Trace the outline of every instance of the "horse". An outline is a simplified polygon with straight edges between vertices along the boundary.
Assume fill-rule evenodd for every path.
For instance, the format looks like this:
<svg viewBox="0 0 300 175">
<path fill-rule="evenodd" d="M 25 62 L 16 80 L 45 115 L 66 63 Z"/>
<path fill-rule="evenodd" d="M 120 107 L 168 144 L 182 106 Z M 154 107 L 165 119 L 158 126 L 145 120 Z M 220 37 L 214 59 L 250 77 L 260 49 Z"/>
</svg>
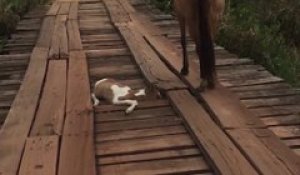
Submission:
<svg viewBox="0 0 300 175">
<path fill-rule="evenodd" d="M 201 78 L 200 89 L 207 88 L 214 88 L 215 86 L 216 77 L 215 62 L 214 43 L 213 43 L 224 11 L 225 5 L 225 0 L 173 0 L 172 5 L 173 11 L 179 22 L 181 37 L 181 43 L 183 50 L 183 66 L 181 70 L 181 75 L 188 75 L 189 71 L 189 63 L 187 55 L 186 44 L 186 28 L 188 28 L 189 34 L 191 38 L 196 44 L 196 49 L 198 56 L 200 64 L 200 76 Z"/>
</svg>

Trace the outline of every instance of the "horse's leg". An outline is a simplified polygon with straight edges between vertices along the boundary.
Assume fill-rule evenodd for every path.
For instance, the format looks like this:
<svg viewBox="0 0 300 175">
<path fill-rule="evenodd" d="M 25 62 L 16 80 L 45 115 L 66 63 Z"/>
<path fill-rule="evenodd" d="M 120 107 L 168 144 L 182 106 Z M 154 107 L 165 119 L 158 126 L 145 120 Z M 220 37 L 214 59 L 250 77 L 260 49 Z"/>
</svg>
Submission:
<svg viewBox="0 0 300 175">
<path fill-rule="evenodd" d="M 212 38 L 211 34 L 210 17 L 210 5 L 209 0 L 200 0 L 202 1 L 197 1 L 198 3 L 198 19 L 196 20 L 198 24 L 197 23 L 198 28 L 197 33 L 197 43 L 196 41 L 198 55 L 201 59 L 200 65 L 202 82 L 202 86 L 212 88 L 214 88 L 215 74 L 215 60 L 214 47 Z"/>
<path fill-rule="evenodd" d="M 184 75 L 188 75 L 189 71 L 189 63 L 187 54 L 186 41 L 186 23 L 184 18 L 180 18 L 182 19 L 179 19 L 180 27 L 181 37 L 181 41 L 183 56 L 183 66 L 181 70 L 181 74 Z"/>
</svg>

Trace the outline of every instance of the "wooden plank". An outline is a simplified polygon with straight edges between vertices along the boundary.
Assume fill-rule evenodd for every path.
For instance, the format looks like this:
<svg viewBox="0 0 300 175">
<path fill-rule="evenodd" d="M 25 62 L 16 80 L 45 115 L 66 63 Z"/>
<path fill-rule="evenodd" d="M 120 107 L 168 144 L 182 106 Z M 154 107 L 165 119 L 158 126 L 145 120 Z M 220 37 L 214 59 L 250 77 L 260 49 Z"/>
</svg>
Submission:
<svg viewBox="0 0 300 175">
<path fill-rule="evenodd" d="M 61 15 L 68 15 L 69 14 L 70 8 L 71 3 L 69 2 L 61 2 L 61 4 L 58 14 Z"/>
<path fill-rule="evenodd" d="M 268 76 L 270 77 L 266 77 L 250 79 L 235 80 L 223 82 L 222 83 L 223 86 L 233 88 L 233 87 L 246 86 L 260 85 L 267 84 L 281 83 L 284 82 L 283 79 L 279 78 L 280 77 L 270 76 L 272 77 Z"/>
<path fill-rule="evenodd" d="M 156 127 L 165 126 L 171 126 L 178 125 L 181 123 L 181 119 L 173 116 L 168 116 L 164 117 L 150 119 L 146 119 L 138 120 L 126 121 L 110 122 L 97 124 L 96 127 L 97 127 L 96 132 L 104 132 L 125 130 L 140 129 L 152 128 Z"/>
<path fill-rule="evenodd" d="M 66 61 L 62 60 L 58 61 L 59 60 L 51 60 L 49 63 L 47 76 L 45 82 L 44 91 L 43 89 L 43 94 L 40 101 L 39 108 L 36 115 L 34 124 L 31 131 L 30 135 L 33 136 L 56 135 L 62 135 L 62 129 L 64 120 L 65 110 L 66 83 L 67 65 Z"/>
<path fill-rule="evenodd" d="M 266 147 L 273 152 L 280 161 L 282 161 L 285 166 L 295 175 L 300 174 L 300 156 L 291 151 L 287 146 L 285 146 L 277 136 L 269 130 L 267 129 L 255 129 L 254 132 L 258 137 L 263 144 L 265 144 Z"/>
<path fill-rule="evenodd" d="M 30 54 L 16 54 L 14 55 L 10 54 L 8 55 L 0 55 L 0 61 L 5 60 L 28 60 L 30 58 Z"/>
<path fill-rule="evenodd" d="M 90 97 L 90 93 L 89 80 L 87 66 L 87 61 L 84 53 L 80 51 L 73 51 L 70 53 L 69 66 L 68 77 L 67 94 L 67 98 L 66 117 L 62 139 L 58 174 L 61 175 L 71 174 L 74 175 L 80 175 L 85 174 L 94 175 L 96 174 L 93 132 L 94 132 L 93 125 L 94 124 L 93 119 L 92 107 Z"/>
<path fill-rule="evenodd" d="M 5 175 L 15 175 L 18 171 L 23 149 L 25 144 L 26 139 L 28 134 L 37 108 L 46 70 L 48 51 L 48 49 L 38 48 L 34 48 L 23 82 L 17 95 L 11 107 L 11 109 L 4 124 L 0 133 L 0 163 L 0 174 Z"/>
<path fill-rule="evenodd" d="M 296 95 L 299 95 L 299 92 L 291 88 L 287 88 L 289 89 L 275 89 L 269 90 L 271 89 L 265 90 L 259 90 L 253 91 L 239 92 L 237 93 L 240 98 L 240 99 L 245 100 L 249 99 L 264 98 L 276 98 L 276 97 L 280 99 L 280 97 Z"/>
<path fill-rule="evenodd" d="M 76 20 L 70 20 L 68 21 L 67 22 L 67 28 L 69 39 L 69 47 L 70 51 L 81 50 L 83 49 L 81 42 L 80 34 L 78 25 L 78 21 Z"/>
<path fill-rule="evenodd" d="M 266 98 L 252 99 L 242 100 L 242 101 L 248 109 L 249 108 L 266 107 L 269 106 L 277 106 L 294 105 L 299 105 L 300 103 L 300 95 L 296 94 L 298 95 L 285 96 L 272 98 Z"/>
<path fill-rule="evenodd" d="M 109 11 L 112 22 L 117 23 L 125 23 L 130 21 L 130 17 L 126 11 L 124 10 L 122 6 L 118 0 L 103 0 L 104 3 L 108 10 Z"/>
<path fill-rule="evenodd" d="M 128 26 L 120 26 L 118 27 L 120 31 L 131 51 L 134 57 L 142 72 L 150 83 L 150 84 L 154 85 L 160 89 L 166 90 L 177 89 L 182 89 L 187 87 L 170 71 L 168 69 L 155 53 L 149 46 L 143 38 L 138 32 L 133 25 L 129 24 Z"/>
<path fill-rule="evenodd" d="M 293 139 L 283 140 L 284 143 L 291 148 L 295 148 L 300 147 L 300 138 L 295 138 L 297 139 Z"/>
<path fill-rule="evenodd" d="M 52 5 L 50 9 L 49 10 L 46 15 L 49 16 L 53 16 L 57 15 L 58 12 L 60 8 L 61 5 L 62 4 L 56 1 L 52 4 Z"/>
<path fill-rule="evenodd" d="M 197 157 L 192 157 L 190 158 L 185 158 L 166 160 L 161 160 L 149 161 L 133 163 L 116 165 L 101 166 L 101 169 L 99 166 L 99 172 L 102 174 L 117 175 L 121 174 L 124 175 L 140 175 L 167 174 L 191 174 L 197 172 L 207 172 L 209 169 L 203 158 Z"/>
<path fill-rule="evenodd" d="M 279 158 L 272 151 L 267 148 L 271 148 L 266 146 L 250 131 L 252 130 L 239 129 L 235 129 L 233 130 L 227 130 L 228 133 L 246 154 L 247 156 L 250 160 L 259 170 L 262 174 L 279 175 L 285 174 L 286 175 L 290 175 L 292 174 L 288 168 L 285 162 Z"/>
<path fill-rule="evenodd" d="M 98 123 L 110 122 L 117 121 L 138 120 L 143 119 L 151 118 L 155 118 L 167 116 L 174 116 L 175 114 L 172 108 L 170 107 L 162 107 L 164 108 L 159 108 L 140 110 L 135 110 L 134 113 L 130 114 L 130 117 L 127 117 L 124 111 L 120 112 L 104 113 L 100 113 L 97 117 L 96 115 L 95 122 Z"/>
<path fill-rule="evenodd" d="M 199 149 L 195 148 L 185 148 L 181 149 L 173 150 L 168 150 L 149 152 L 137 154 L 123 155 L 116 156 L 100 157 L 97 162 L 100 166 L 105 165 L 113 164 L 117 164 L 141 161 L 157 160 L 162 159 L 167 159 L 184 157 L 189 156 L 201 156 Z"/>
<path fill-rule="evenodd" d="M 52 59 L 58 59 L 59 57 L 59 47 L 60 43 L 59 30 L 61 24 L 61 20 L 59 19 L 63 16 L 60 15 L 58 16 L 56 16 L 54 27 L 53 34 L 51 40 L 51 44 L 49 54 L 49 58 Z"/>
<path fill-rule="evenodd" d="M 54 32 L 52 38 L 51 46 L 49 56 L 50 59 L 59 59 L 59 58 L 63 59 L 67 58 L 69 54 L 68 53 L 69 49 L 68 48 L 68 39 L 66 26 L 67 16 L 65 15 L 57 15 L 56 18 Z"/>
<path fill-rule="evenodd" d="M 69 16 L 69 20 L 77 20 L 78 18 L 78 9 L 79 3 L 77 2 L 72 2 L 70 7 Z"/>
<path fill-rule="evenodd" d="M 195 144 L 188 134 L 179 134 L 177 135 L 169 135 L 161 136 L 146 138 L 139 139 L 125 140 L 116 141 L 104 142 L 96 146 L 96 155 L 103 156 L 113 155 L 128 154 L 132 154 L 136 153 L 152 151 L 159 150 L 174 149 L 190 147 L 195 145 Z"/>
<path fill-rule="evenodd" d="M 57 160 L 59 145 L 59 136 L 46 136 L 42 137 L 36 137 L 28 138 L 26 142 L 26 145 L 23 158 L 22 159 L 19 175 L 42 175 L 40 174 L 47 175 L 56 175 L 56 168 Z"/>
<path fill-rule="evenodd" d="M 61 16 L 61 24 L 58 31 L 59 31 L 58 36 L 60 37 L 60 41 L 59 48 L 60 52 L 59 53 L 60 59 L 67 59 L 69 56 L 69 45 L 68 40 L 69 42 L 67 31 L 66 22 L 67 16 L 63 16 L 62 18 Z"/>
<path fill-rule="evenodd" d="M 167 64 L 170 69 L 174 72 L 179 75 L 180 70 L 181 72 L 182 64 L 182 60 L 183 58 L 181 53 L 175 45 L 165 37 L 159 36 L 153 36 L 149 34 L 151 32 L 146 32 L 147 30 L 147 26 L 143 25 L 138 25 L 142 28 L 138 31 L 146 31 L 143 34 L 145 38 L 149 44 L 152 48 L 160 57 L 165 64 Z M 183 77 L 182 77 L 185 82 L 195 89 L 199 87 L 201 82 L 200 78 L 199 67 L 198 65 L 191 61 L 190 62 L 190 71 L 188 75 Z"/>
<path fill-rule="evenodd" d="M 300 125 L 296 125 L 292 126 L 273 126 L 268 128 L 275 133 L 278 137 L 286 139 L 297 137 L 300 137 Z"/>
<path fill-rule="evenodd" d="M 277 116 L 261 118 L 261 119 L 264 123 L 265 124 L 268 126 L 272 126 L 289 125 L 300 125 L 300 116 L 298 115 L 287 115 L 283 116 Z"/>
<path fill-rule="evenodd" d="M 292 87 L 286 83 L 275 83 L 273 84 L 268 84 L 258 85 L 248 86 L 232 87 L 231 90 L 233 90 L 235 92 L 245 92 L 250 91 L 251 93 L 251 91 L 255 92 L 257 90 L 273 90 L 275 89 L 280 90 L 289 89 Z"/>
<path fill-rule="evenodd" d="M 188 91 L 183 90 L 181 91 L 174 91 L 168 92 L 168 96 L 172 102 L 174 106 L 186 121 L 188 126 L 191 130 L 195 137 L 199 146 L 202 147 L 209 159 L 213 164 L 217 171 L 222 174 L 234 175 L 235 174 L 239 175 L 242 174 L 244 175 L 249 174 L 258 174 L 254 168 L 250 164 L 230 139 L 215 123 L 205 111 Z M 223 145 L 220 147 L 216 146 L 218 145 Z"/>
<path fill-rule="evenodd" d="M 154 35 L 163 35 L 163 33 L 155 26 L 151 24 L 153 24 L 152 21 L 148 20 L 148 17 L 146 15 L 139 13 L 132 12 L 131 14 L 130 12 L 130 17 L 131 17 L 134 23 L 141 33 L 145 33 L 145 31 L 140 31 L 146 29 L 149 34 Z M 129 7 L 125 7 L 125 8 L 130 10 L 130 3 L 129 5 L 127 1 L 119 1 L 124 5 Z M 142 26 L 147 26 L 147 28 L 146 28 Z"/>
<path fill-rule="evenodd" d="M 131 5 L 127 0 L 118 0 L 120 4 L 121 4 L 124 9 L 126 9 L 126 11 L 132 13 L 136 12 L 134 7 L 132 6 Z"/>
<path fill-rule="evenodd" d="M 139 71 L 137 66 L 135 65 L 116 65 L 118 66 L 114 65 L 113 66 L 109 66 L 101 67 L 91 68 L 89 71 L 91 75 L 92 76 L 96 76 L 100 78 L 111 77 L 122 77 L 122 75 L 127 77 L 131 77 L 137 75 L 135 76 L 139 76 Z"/>
<path fill-rule="evenodd" d="M 296 115 L 300 113 L 300 106 L 298 105 L 289 105 L 287 106 L 270 106 L 266 107 L 256 108 L 251 109 L 251 110 L 256 116 L 263 117 L 276 116 L 291 115 L 295 114 Z"/>
<path fill-rule="evenodd" d="M 97 50 L 88 50 L 86 51 L 87 57 L 92 58 L 104 57 L 109 56 L 122 56 L 126 55 L 129 56 L 131 55 L 129 49 L 125 48 L 121 48 L 119 49 L 113 49 Z"/>
<path fill-rule="evenodd" d="M 224 129 L 241 128 L 262 128 L 266 126 L 248 110 L 240 101 L 236 96 L 236 95 L 231 92 L 222 86 L 217 84 L 214 90 L 209 89 L 201 93 L 200 97 L 205 104 L 208 108 L 210 112 Z"/>
<path fill-rule="evenodd" d="M 108 141 L 112 141 L 130 139 L 134 139 L 141 138 L 158 136 L 167 135 L 183 134 L 187 132 L 186 131 L 184 127 L 180 125 L 176 125 L 178 126 L 166 126 L 153 128 L 143 129 L 139 129 L 122 131 L 118 131 L 105 133 L 101 133 L 96 135 L 96 142 L 99 143 Z"/>
<path fill-rule="evenodd" d="M 39 37 L 36 44 L 36 47 L 39 47 L 50 48 L 51 41 L 54 28 L 55 24 L 55 16 L 46 16 L 43 21 L 43 23 L 40 32 Z"/>
<path fill-rule="evenodd" d="M 166 100 L 150 100 L 148 101 L 143 101 L 139 102 L 139 104 L 136 108 L 135 110 L 143 109 L 147 109 L 152 108 L 150 109 L 157 107 L 164 107 L 169 106 L 169 102 Z M 98 106 L 94 107 L 95 111 L 98 112 L 112 112 L 123 111 L 128 107 L 124 106 L 106 105 L 100 105 L 102 106 Z"/>
</svg>

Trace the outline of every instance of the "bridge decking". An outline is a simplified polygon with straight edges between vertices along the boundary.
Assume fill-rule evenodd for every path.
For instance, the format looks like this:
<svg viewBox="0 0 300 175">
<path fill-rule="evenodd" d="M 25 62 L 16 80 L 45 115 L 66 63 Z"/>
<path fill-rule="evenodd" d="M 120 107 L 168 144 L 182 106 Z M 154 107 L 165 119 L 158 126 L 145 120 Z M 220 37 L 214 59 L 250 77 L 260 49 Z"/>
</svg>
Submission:
<svg viewBox="0 0 300 175">
<path fill-rule="evenodd" d="M 157 174 L 226 174 L 230 175 L 253 174 L 276 175 L 289 174 L 300 175 L 300 115 L 300 94 L 281 79 L 272 75 L 261 66 L 254 64 L 252 60 L 245 58 L 241 59 L 216 45 L 217 65 L 219 83 L 216 89 L 200 93 L 195 91 L 199 81 L 199 71 L 193 43 L 189 43 L 189 54 L 191 58 L 191 74 L 183 78 L 179 73 L 181 58 L 178 24 L 171 16 L 162 14 L 157 10 L 146 5 L 143 0 L 55 0 L 53 4 L 39 7 L 26 15 L 20 22 L 15 33 L 4 48 L 4 55 L 0 55 L 0 175 L 31 174 L 55 175 L 134 174 L 138 175 Z M 105 103 L 93 108 L 90 99 L 91 89 L 95 81 L 107 77 L 115 78 L 135 88 L 152 87 L 153 92 L 145 97 L 133 114 L 125 116 L 123 106 L 113 106 Z"/>
</svg>

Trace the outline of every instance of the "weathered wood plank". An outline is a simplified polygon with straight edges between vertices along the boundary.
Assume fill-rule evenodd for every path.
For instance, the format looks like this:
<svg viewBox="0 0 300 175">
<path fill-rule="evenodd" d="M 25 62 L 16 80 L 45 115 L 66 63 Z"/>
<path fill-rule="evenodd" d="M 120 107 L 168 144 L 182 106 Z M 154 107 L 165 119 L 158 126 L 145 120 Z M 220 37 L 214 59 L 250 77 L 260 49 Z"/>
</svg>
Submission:
<svg viewBox="0 0 300 175">
<path fill-rule="evenodd" d="M 95 158 L 93 132 L 94 132 L 93 125 L 94 124 L 93 120 L 92 107 L 90 97 L 89 76 L 88 78 L 87 61 L 84 52 L 80 51 L 72 51 L 70 54 L 69 64 L 67 92 L 67 98 L 66 117 L 62 139 L 61 149 L 60 154 L 59 169 L 58 174 L 61 175 L 71 174 L 74 175 L 83 175 L 81 174 L 96 175 Z"/>
<path fill-rule="evenodd" d="M 269 150 L 270 146 L 268 147 L 261 142 L 256 135 L 253 134 L 251 130 L 239 129 L 235 129 L 233 130 L 226 130 L 229 134 L 245 153 L 250 160 L 259 170 L 262 174 L 279 175 L 285 174 L 286 175 L 291 175 L 293 174 L 288 168 L 286 164 L 280 157 L 278 159 L 277 155 L 272 152 L 272 150 Z M 291 159 L 286 159 L 290 161 L 287 162 L 291 162 Z"/>
<path fill-rule="evenodd" d="M 104 133 L 96 134 L 96 142 L 99 143 L 109 141 L 113 141 L 129 139 L 141 138 L 157 136 L 168 135 L 182 134 L 186 133 L 186 131 L 184 127 L 180 125 L 176 125 L 178 126 L 167 126 L 152 128 L 144 129 L 140 129 L 121 131 L 110 132 Z"/>
<path fill-rule="evenodd" d="M 195 136 L 199 146 L 203 147 L 203 149 L 216 169 L 216 171 L 222 174 L 234 175 L 235 174 L 239 175 L 242 174 L 244 175 L 249 174 L 258 174 L 254 168 L 250 164 L 230 139 L 215 123 L 205 111 L 188 91 L 182 90 L 184 91 L 176 91 L 168 92 L 168 95 L 174 106 L 179 112 L 186 121 L 192 132 Z M 220 147 L 216 146 L 218 145 L 223 145 Z"/>
<path fill-rule="evenodd" d="M 173 116 L 167 116 L 165 117 L 149 119 L 136 120 L 128 121 L 121 121 L 110 123 L 112 122 L 106 123 L 101 123 L 96 125 L 98 128 L 95 130 L 98 132 L 118 131 L 123 130 L 137 129 L 150 128 L 151 128 L 163 126 L 172 126 L 181 124 L 181 119 Z"/>
<path fill-rule="evenodd" d="M 165 107 L 161 108 L 157 107 L 158 108 L 151 109 L 139 110 L 135 110 L 134 113 L 130 114 L 130 117 L 126 117 L 126 113 L 125 115 L 124 111 L 120 112 L 104 113 L 100 113 L 97 117 L 96 115 L 95 122 L 98 123 L 111 122 L 120 121 L 137 120 L 151 118 L 157 118 L 167 116 L 175 116 L 175 114 L 172 108 L 170 107 Z"/>
<path fill-rule="evenodd" d="M 133 162 L 142 161 L 156 160 L 163 159 L 167 159 L 184 157 L 189 156 L 201 156 L 199 149 L 195 148 L 182 148 L 184 149 L 169 150 L 157 151 L 144 153 L 136 154 L 113 156 L 103 157 L 99 158 L 97 162 L 100 166 L 102 165 L 117 164 Z"/>
<path fill-rule="evenodd" d="M 96 150 L 96 154 L 100 156 L 116 155 L 125 154 L 131 154 L 150 151 L 160 150 L 173 149 L 190 147 L 195 145 L 195 144 L 188 134 L 179 134 L 177 135 L 169 135 L 153 137 L 138 139 L 123 140 L 106 142 L 97 145 Z"/>
<path fill-rule="evenodd" d="M 275 154 L 279 161 L 280 160 L 294 175 L 300 174 L 300 156 L 291 151 L 274 133 L 267 129 L 255 129 L 254 132 L 256 135 L 265 146 Z"/>
<path fill-rule="evenodd" d="M 200 94 L 200 97 L 207 106 L 209 108 L 210 112 L 215 118 L 223 128 L 227 129 L 234 128 L 262 128 L 266 126 L 248 110 L 240 101 L 236 96 L 236 95 L 231 92 L 222 86 L 217 84 L 214 90 L 210 90 L 210 89 L 205 91 Z"/>
<path fill-rule="evenodd" d="M 0 133 L 0 163 L 0 174 L 5 175 L 15 175 L 18 171 L 23 149 L 25 144 L 26 139 L 28 134 L 37 108 L 40 95 L 46 70 L 48 51 L 48 49 L 40 48 L 34 48 L 29 65 L 25 75 L 24 80 L 16 97 L 12 105 L 11 109 L 3 126 Z"/>
<path fill-rule="evenodd" d="M 289 125 L 300 125 L 300 115 L 296 115 L 296 114 L 294 115 L 289 115 L 268 117 L 262 118 L 261 119 L 264 123 L 265 124 L 268 126 L 272 126 Z"/>
<path fill-rule="evenodd" d="M 60 52 L 59 53 L 60 59 L 67 59 L 69 56 L 69 44 L 68 42 L 69 40 L 67 32 L 67 29 L 66 24 L 67 26 L 66 19 L 68 17 L 63 17 L 65 16 L 61 17 L 61 24 L 58 31 L 59 31 L 58 36 L 60 37 L 60 41 L 59 48 Z"/>
<path fill-rule="evenodd" d="M 67 28 L 69 39 L 69 47 L 70 51 L 81 50 L 83 49 L 81 42 L 80 34 L 79 30 L 78 21 L 76 20 L 70 20 L 68 21 L 67 22 Z"/>
<path fill-rule="evenodd" d="M 115 23 L 125 23 L 130 21 L 130 17 L 126 11 L 124 9 L 118 0 L 103 0 L 104 3 L 108 10 L 110 14 L 111 20 Z"/>
<path fill-rule="evenodd" d="M 78 11 L 79 3 L 77 2 L 72 2 L 70 7 L 69 16 L 69 20 L 77 20 L 78 18 Z"/>
<path fill-rule="evenodd" d="M 150 101 L 150 100 L 148 101 L 140 102 L 138 106 L 137 105 L 136 110 L 143 109 L 145 109 L 157 107 L 164 107 L 169 106 L 169 102 L 166 100 L 156 100 Z M 122 111 L 122 112 L 128 107 L 124 106 L 106 105 L 101 105 L 101 108 L 100 106 L 96 106 L 95 109 L 96 112 L 113 112 Z"/>
<path fill-rule="evenodd" d="M 286 105 L 284 106 L 272 106 L 256 108 L 251 109 L 252 112 L 257 116 L 262 117 L 279 116 L 287 115 L 291 115 L 296 114 L 294 115 L 300 114 L 300 106 L 298 105 Z"/>
<path fill-rule="evenodd" d="M 52 59 L 58 59 L 59 57 L 59 47 L 60 43 L 59 30 L 61 24 L 61 20 L 60 19 L 61 15 L 57 16 L 56 17 L 54 27 L 53 34 L 51 38 L 51 44 L 49 54 L 49 58 Z"/>
<path fill-rule="evenodd" d="M 151 84 L 156 86 L 160 89 L 166 90 L 177 89 L 182 89 L 187 87 L 170 71 L 168 69 L 155 53 L 149 46 L 143 38 L 143 36 L 139 34 L 134 25 L 129 24 L 126 26 L 118 26 L 121 33 L 124 38 L 141 70 L 147 79 Z"/>
<path fill-rule="evenodd" d="M 56 175 L 56 168 L 57 160 L 59 145 L 59 136 L 46 136 L 42 137 L 36 137 L 28 138 L 26 142 L 26 145 L 23 158 L 22 159 L 22 163 L 21 163 L 19 175 L 42 175 L 40 174 L 47 175 Z"/>
<path fill-rule="evenodd" d="M 60 8 L 61 5 L 62 4 L 57 1 L 55 1 L 52 5 L 50 9 L 49 10 L 46 15 L 49 16 L 53 16 L 57 15 L 58 12 Z"/>
<path fill-rule="evenodd" d="M 0 55 L 0 61 L 5 60 L 12 60 L 10 61 L 17 60 L 28 60 L 30 58 L 30 54 L 16 54 L 14 55 L 11 54 L 7 55 Z"/>
<path fill-rule="evenodd" d="M 119 49 L 113 49 L 97 50 L 88 50 L 86 51 L 87 57 L 92 58 L 104 57 L 119 56 L 127 56 L 125 55 L 129 56 L 131 55 L 129 49 L 125 48 L 121 48 Z"/>
<path fill-rule="evenodd" d="M 273 126 L 268 128 L 275 133 L 278 137 L 287 139 L 296 137 L 296 138 L 300 137 L 300 125 L 296 125 L 292 126 Z"/>
<path fill-rule="evenodd" d="M 68 48 L 68 39 L 66 26 L 67 16 L 65 15 L 57 15 L 56 18 L 54 30 L 52 38 L 51 46 L 49 56 L 50 59 L 59 59 L 59 58 L 63 59 L 67 58 L 69 54 L 68 53 L 69 49 Z"/>
<path fill-rule="evenodd" d="M 61 2 L 61 4 L 60 8 L 58 12 L 59 15 L 68 15 L 70 10 L 70 7 L 71 3 L 69 2 Z"/>
<path fill-rule="evenodd" d="M 31 131 L 30 135 L 33 136 L 56 135 L 62 135 L 62 129 L 64 120 L 65 110 L 66 83 L 67 69 L 67 65 L 66 61 L 62 60 L 58 61 L 59 60 L 51 60 L 49 63 L 47 76 L 46 77 L 45 84 L 42 97 L 40 101 L 39 108 L 36 115 L 34 124 Z"/>
<path fill-rule="evenodd" d="M 46 16 L 43 21 L 43 23 L 40 32 L 39 37 L 36 44 L 36 47 L 39 47 L 50 48 L 51 41 L 54 28 L 55 24 L 55 16 Z"/>
<path fill-rule="evenodd" d="M 197 172 L 205 172 L 209 171 L 209 168 L 202 157 L 192 157 L 190 158 L 183 158 L 167 160 L 159 160 L 140 162 L 126 164 L 114 165 L 103 166 L 99 167 L 99 171 L 101 174 L 118 175 L 122 174 L 123 175 L 140 175 L 167 174 L 191 174 Z"/>
</svg>

